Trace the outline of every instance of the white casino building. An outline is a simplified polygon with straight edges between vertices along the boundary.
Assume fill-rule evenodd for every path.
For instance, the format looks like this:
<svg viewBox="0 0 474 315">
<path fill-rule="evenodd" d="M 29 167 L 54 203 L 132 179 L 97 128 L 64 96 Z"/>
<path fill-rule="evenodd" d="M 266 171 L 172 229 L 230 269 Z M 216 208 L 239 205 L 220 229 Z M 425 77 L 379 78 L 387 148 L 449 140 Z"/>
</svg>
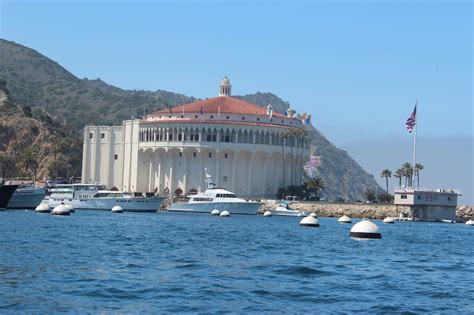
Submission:
<svg viewBox="0 0 474 315">
<path fill-rule="evenodd" d="M 128 120 L 124 121 L 121 126 L 85 126 L 84 132 L 82 178 L 83 183 L 97 182 L 116 187 L 120 190 L 136 192 L 174 192 L 179 189 L 184 192 L 205 190 L 204 173 L 205 167 L 213 175 L 215 184 L 240 196 L 257 197 L 274 197 L 279 187 L 290 185 L 290 181 L 297 184 L 301 184 L 300 173 L 301 167 L 309 157 L 309 147 L 306 139 L 299 133 L 304 127 L 302 121 L 296 117 L 295 112 L 290 108 L 288 116 L 275 112 L 270 115 L 271 109 L 262 107 L 231 97 L 231 86 L 228 77 L 221 81 L 219 96 L 155 112 L 142 119 Z"/>
</svg>

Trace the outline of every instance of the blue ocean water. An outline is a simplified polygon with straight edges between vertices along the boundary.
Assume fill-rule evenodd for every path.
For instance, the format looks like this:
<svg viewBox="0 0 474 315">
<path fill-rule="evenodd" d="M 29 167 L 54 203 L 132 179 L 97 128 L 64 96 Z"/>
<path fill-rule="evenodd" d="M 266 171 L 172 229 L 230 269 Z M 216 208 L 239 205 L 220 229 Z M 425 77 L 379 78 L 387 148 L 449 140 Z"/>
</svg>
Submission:
<svg viewBox="0 0 474 315">
<path fill-rule="evenodd" d="M 374 221 L 381 228 L 382 240 L 356 240 L 349 237 L 350 225 L 341 225 L 333 218 L 320 218 L 321 228 L 303 228 L 298 225 L 300 218 L 248 216 L 214 217 L 209 215 L 170 213 L 144 214 L 77 211 L 69 217 L 58 217 L 26 211 L 0 211 L 0 312 L 55 313 L 59 312 L 152 313 L 162 312 L 283 313 L 474 313 L 474 256 L 473 251 L 474 229 L 461 224 L 416 223 L 403 222 L 387 225 Z"/>
</svg>

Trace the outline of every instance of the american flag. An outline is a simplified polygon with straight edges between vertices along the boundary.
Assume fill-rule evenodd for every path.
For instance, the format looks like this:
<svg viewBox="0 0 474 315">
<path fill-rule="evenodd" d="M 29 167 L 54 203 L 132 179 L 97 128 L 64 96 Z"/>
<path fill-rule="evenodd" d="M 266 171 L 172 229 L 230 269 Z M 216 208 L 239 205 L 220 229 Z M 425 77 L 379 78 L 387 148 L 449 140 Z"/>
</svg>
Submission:
<svg viewBox="0 0 474 315">
<path fill-rule="evenodd" d="M 408 119 L 407 118 L 406 124 L 406 128 L 409 133 L 411 133 L 412 132 L 414 127 L 416 123 L 416 110 L 417 104 L 415 104 L 415 107 L 412 113 Z"/>
</svg>

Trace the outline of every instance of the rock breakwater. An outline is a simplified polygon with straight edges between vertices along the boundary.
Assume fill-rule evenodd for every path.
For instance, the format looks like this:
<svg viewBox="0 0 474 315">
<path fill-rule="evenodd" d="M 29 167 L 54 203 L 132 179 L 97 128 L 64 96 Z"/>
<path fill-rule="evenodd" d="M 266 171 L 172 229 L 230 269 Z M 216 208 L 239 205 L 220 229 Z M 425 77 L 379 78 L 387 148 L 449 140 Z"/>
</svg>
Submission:
<svg viewBox="0 0 474 315">
<path fill-rule="evenodd" d="M 291 208 L 298 210 L 303 210 L 309 212 L 314 212 L 321 217 L 339 217 L 343 215 L 346 215 L 352 218 L 360 218 L 379 219 L 381 220 L 387 217 L 399 217 L 401 213 L 410 213 L 410 209 L 408 206 L 404 206 L 389 204 L 372 204 L 350 203 L 339 203 L 317 202 L 294 202 L 290 204 Z M 474 211 L 472 206 L 458 206 L 456 210 L 456 220 L 460 222 L 465 222 L 474 216 Z M 276 208 L 277 204 L 271 203 L 266 203 L 261 209 L 262 212 Z"/>
</svg>

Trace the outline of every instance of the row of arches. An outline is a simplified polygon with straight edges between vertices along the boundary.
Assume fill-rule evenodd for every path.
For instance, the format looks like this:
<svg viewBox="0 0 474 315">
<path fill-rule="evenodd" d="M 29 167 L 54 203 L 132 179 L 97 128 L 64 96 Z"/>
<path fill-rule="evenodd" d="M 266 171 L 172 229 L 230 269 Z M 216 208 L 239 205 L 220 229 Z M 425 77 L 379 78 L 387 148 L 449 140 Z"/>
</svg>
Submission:
<svg viewBox="0 0 474 315">
<path fill-rule="evenodd" d="M 216 142 L 239 143 L 274 145 L 283 145 L 291 147 L 308 148 L 308 142 L 304 134 L 295 129 L 285 130 L 279 131 L 242 128 L 215 128 L 159 127 L 141 127 L 139 133 L 139 142 L 167 142 L 171 141 L 200 142 Z"/>
</svg>

